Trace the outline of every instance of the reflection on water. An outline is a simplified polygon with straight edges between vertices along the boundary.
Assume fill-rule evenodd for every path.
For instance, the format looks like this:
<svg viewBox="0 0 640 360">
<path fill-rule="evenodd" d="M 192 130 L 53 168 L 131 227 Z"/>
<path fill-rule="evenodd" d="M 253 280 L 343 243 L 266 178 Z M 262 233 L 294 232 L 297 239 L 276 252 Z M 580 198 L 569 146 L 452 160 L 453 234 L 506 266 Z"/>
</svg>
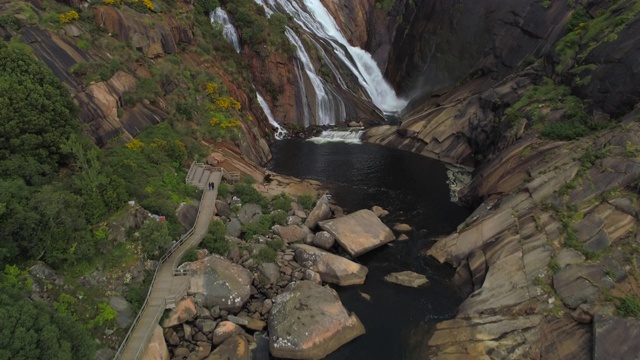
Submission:
<svg viewBox="0 0 640 360">
<path fill-rule="evenodd" d="M 402 242 L 397 241 L 362 256 L 355 260 L 370 268 L 366 282 L 363 286 L 335 287 L 347 309 L 356 313 L 365 326 L 367 333 L 344 346 L 327 358 L 332 359 L 390 359 L 425 358 L 425 339 L 429 324 L 453 317 L 456 309 L 462 300 L 452 283 L 453 269 L 420 254 L 436 237 L 451 232 L 470 212 L 451 202 L 445 166 L 441 163 L 413 154 L 369 144 L 357 145 L 337 142 L 320 144 L 294 139 L 277 141 L 272 147 L 273 161 L 268 165 L 272 171 L 298 177 L 317 180 L 328 183 L 335 202 L 349 212 L 378 205 L 390 211 L 390 216 L 382 220 L 390 226 L 397 222 L 409 223 L 414 229 L 409 235 L 410 240 Z M 383 278 L 387 273 L 408 270 L 425 274 L 430 282 L 421 288 L 414 289 L 384 282 Z"/>
</svg>

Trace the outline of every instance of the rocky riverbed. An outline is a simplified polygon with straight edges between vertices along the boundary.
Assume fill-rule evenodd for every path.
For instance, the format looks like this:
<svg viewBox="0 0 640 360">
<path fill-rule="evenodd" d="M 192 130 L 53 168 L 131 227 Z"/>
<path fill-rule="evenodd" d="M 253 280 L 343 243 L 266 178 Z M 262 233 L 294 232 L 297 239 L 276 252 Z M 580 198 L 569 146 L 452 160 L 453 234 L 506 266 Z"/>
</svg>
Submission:
<svg viewBox="0 0 640 360">
<path fill-rule="evenodd" d="M 389 213 L 378 206 L 371 210 L 365 209 L 347 214 L 323 195 L 311 211 L 306 211 L 297 202 L 292 203 L 284 225 L 273 225 L 268 235 L 242 239 L 242 226 L 259 220 L 262 216 L 262 207 L 256 204 L 237 204 L 237 198 L 230 197 L 217 202 L 218 218 L 226 224 L 227 239 L 232 245 L 226 257 L 199 250 L 198 260 L 181 264 L 180 269 L 189 269 L 192 273 L 187 296 L 165 315 L 145 356 L 149 358 L 192 359 L 240 359 L 276 357 L 302 359 L 320 359 L 366 331 L 358 317 L 343 306 L 337 293 L 328 284 L 343 286 L 363 284 L 369 270 L 353 258 L 395 240 L 397 236 L 378 218 Z M 267 248 L 279 248 L 274 259 L 267 259 L 261 255 Z M 425 281 L 405 281 L 407 286 L 418 286 Z M 394 278 L 400 284 L 407 273 Z"/>
</svg>

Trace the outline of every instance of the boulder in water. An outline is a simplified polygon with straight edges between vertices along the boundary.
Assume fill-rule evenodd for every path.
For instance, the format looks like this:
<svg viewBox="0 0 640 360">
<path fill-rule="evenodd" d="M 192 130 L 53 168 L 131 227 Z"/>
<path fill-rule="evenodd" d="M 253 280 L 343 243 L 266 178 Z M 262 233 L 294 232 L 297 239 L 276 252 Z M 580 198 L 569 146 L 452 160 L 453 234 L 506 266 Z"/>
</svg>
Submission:
<svg viewBox="0 0 640 360">
<path fill-rule="evenodd" d="M 373 211 L 376 216 L 381 217 L 387 216 L 389 213 L 390 212 L 386 210 L 379 206 L 373 206 L 371 210 Z"/>
<path fill-rule="evenodd" d="M 364 327 L 355 314 L 349 314 L 342 304 L 335 290 L 309 281 L 300 281 L 287 287 L 283 293 L 277 296 L 270 312 L 268 323 L 268 331 L 270 335 L 270 350 L 273 357 L 296 359 L 319 359 L 323 358 L 344 344 L 365 333 Z"/>
<path fill-rule="evenodd" d="M 356 257 L 367 252 L 394 240 L 395 237 L 390 229 L 370 210 L 364 209 L 342 217 L 325 221 L 319 223 L 320 227 L 334 236 L 339 244 L 352 256 Z"/>
<path fill-rule="evenodd" d="M 428 279 L 424 275 L 420 274 L 410 271 L 403 271 L 389 274 L 383 278 L 388 282 L 395 283 L 403 286 L 412 287 L 416 288 L 427 283 Z"/>
<path fill-rule="evenodd" d="M 368 270 L 365 266 L 356 263 L 347 259 L 308 245 L 301 244 L 297 244 L 292 246 L 295 251 L 295 256 L 297 263 L 318 273 L 324 282 L 331 283 L 343 286 L 364 284 Z"/>
</svg>

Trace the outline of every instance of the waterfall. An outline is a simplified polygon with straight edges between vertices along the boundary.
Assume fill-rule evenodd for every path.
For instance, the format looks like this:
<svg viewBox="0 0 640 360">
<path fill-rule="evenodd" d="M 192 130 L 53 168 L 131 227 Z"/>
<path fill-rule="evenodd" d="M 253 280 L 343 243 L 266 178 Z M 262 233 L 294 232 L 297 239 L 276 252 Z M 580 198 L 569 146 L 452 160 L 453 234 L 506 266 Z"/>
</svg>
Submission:
<svg viewBox="0 0 640 360">
<path fill-rule="evenodd" d="M 367 92 L 372 102 L 385 113 L 393 113 L 403 109 L 407 101 L 398 97 L 393 89 L 384 78 L 377 64 L 370 54 L 362 49 L 350 45 L 338 27 L 335 21 L 320 0 L 301 0 L 306 7 L 306 11 L 300 7 L 295 0 L 272 0 L 288 13 L 307 31 L 326 40 L 333 48 L 335 53 L 341 60 L 356 76 L 360 84 Z"/>
<path fill-rule="evenodd" d="M 336 79 L 341 87 L 342 88 L 349 91 L 348 87 L 342 77 L 338 70 L 330 59 L 329 59 L 324 50 L 318 42 L 312 39 L 311 39 L 315 46 L 317 50 L 321 55 L 326 65 L 330 68 Z"/>
<path fill-rule="evenodd" d="M 273 12 L 269 6 L 267 6 L 267 3 L 269 3 L 269 5 L 273 6 L 273 5 L 270 0 L 255 0 L 256 3 L 262 6 L 265 10 L 267 17 L 270 17 L 273 13 Z M 264 2 L 266 1 L 266 3 Z"/>
<path fill-rule="evenodd" d="M 226 40 L 231 44 L 238 53 L 241 51 L 241 47 L 240 40 L 239 36 L 234 26 L 231 22 L 227 14 L 222 8 L 218 7 L 210 14 L 210 20 L 211 24 L 216 23 L 223 25 L 223 35 Z"/>
<path fill-rule="evenodd" d="M 315 143 L 320 144 L 331 142 L 343 142 L 353 144 L 361 144 L 361 137 L 363 133 L 363 129 L 353 129 L 351 130 L 331 130 L 323 131 L 320 136 L 310 138 L 308 140 Z"/>
<path fill-rule="evenodd" d="M 343 121 L 346 116 L 346 112 L 344 104 L 337 94 L 333 92 L 317 74 L 314 66 L 300 39 L 291 29 L 287 27 L 285 33 L 290 42 L 297 47 L 297 56 L 304 68 L 305 72 L 315 91 L 316 95 L 316 123 L 319 125 L 332 125 L 339 121 Z M 305 125 L 309 125 L 305 119 Z"/>
<path fill-rule="evenodd" d="M 288 135 L 286 130 L 276 122 L 270 109 L 268 105 L 262 96 L 257 92 L 256 93 L 257 99 L 264 112 L 268 119 L 270 124 L 276 129 L 275 136 L 276 139 L 281 140 Z"/>
</svg>

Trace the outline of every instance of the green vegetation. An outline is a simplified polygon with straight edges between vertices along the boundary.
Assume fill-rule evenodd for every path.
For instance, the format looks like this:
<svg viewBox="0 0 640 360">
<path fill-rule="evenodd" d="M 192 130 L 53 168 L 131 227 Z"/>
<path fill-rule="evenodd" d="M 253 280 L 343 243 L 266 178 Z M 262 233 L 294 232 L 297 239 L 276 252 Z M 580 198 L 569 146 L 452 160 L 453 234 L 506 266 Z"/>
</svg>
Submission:
<svg viewBox="0 0 640 360">
<path fill-rule="evenodd" d="M 255 259 L 259 264 L 262 263 L 271 263 L 275 262 L 277 255 L 277 254 L 276 250 L 275 250 L 270 247 L 265 247 L 260 249 L 255 257 Z"/>
<path fill-rule="evenodd" d="M 226 256 L 229 252 L 231 246 L 229 242 L 226 238 L 226 229 L 224 224 L 220 221 L 212 221 L 209 226 L 209 232 L 205 236 L 200 245 L 211 253 L 220 254 L 218 255 Z"/>
<path fill-rule="evenodd" d="M 267 198 L 255 189 L 252 185 L 244 183 L 239 183 L 234 186 L 234 194 L 245 204 L 250 203 L 257 204 L 265 208 L 266 208 L 269 202 Z"/>
<path fill-rule="evenodd" d="M 393 5 L 394 1 L 392 0 L 376 0 L 375 5 L 376 9 L 379 9 L 386 10 L 386 11 L 390 10 Z"/>
<path fill-rule="evenodd" d="M 75 359 L 82 360 L 92 358 L 96 348 L 96 344 L 86 330 L 78 323 L 74 317 L 63 311 L 54 311 L 42 301 L 29 299 L 30 285 L 31 281 L 26 274 L 20 271 L 15 267 L 6 267 L 4 273 L 0 273 L 0 320 L 5 325 L 0 328 L 0 359 Z"/>
<path fill-rule="evenodd" d="M 142 226 L 134 237 L 140 241 L 143 252 L 149 259 L 159 259 L 166 251 L 170 246 L 173 239 L 170 233 L 166 222 L 157 221 L 153 219 L 148 219 Z"/>
<path fill-rule="evenodd" d="M 268 234 L 270 230 L 274 223 L 272 217 L 269 215 L 264 215 L 258 220 L 260 221 L 255 221 L 245 225 L 242 228 L 242 230 L 245 234 L 245 239 L 252 239 L 255 235 L 260 235 L 264 236 Z"/>
<path fill-rule="evenodd" d="M 571 94 L 569 87 L 558 84 L 546 77 L 542 83 L 533 87 L 522 96 L 518 101 L 505 111 L 504 120 L 514 123 L 519 119 L 524 118 L 533 124 L 534 128 L 541 130 L 541 135 L 545 138 L 552 140 L 574 140 L 608 127 L 610 123 L 596 122 L 587 112 L 587 108 L 581 99 Z M 547 110 L 559 110 L 563 111 L 561 119 L 554 122 L 548 122 L 543 111 Z"/>
<path fill-rule="evenodd" d="M 303 194 L 297 197 L 297 203 L 304 207 L 303 208 L 307 210 L 311 210 L 313 207 L 315 202 L 315 198 L 313 195 L 309 194 Z"/>
<path fill-rule="evenodd" d="M 43 178 L 53 174 L 66 159 L 61 146 L 72 133 L 79 129 L 75 118 L 78 112 L 67 91 L 51 71 L 34 58 L 27 46 L 14 43 L 7 45 L 0 43 L 0 114 L 0 175 L 4 178 L 21 178 L 28 184 L 40 184 L 44 182 Z"/>
<path fill-rule="evenodd" d="M 274 224 L 278 224 L 283 226 L 286 225 L 287 220 L 288 216 L 287 212 L 286 212 L 282 210 L 274 210 L 270 215 L 274 223 Z"/>
<path fill-rule="evenodd" d="M 194 247 L 192 248 L 187 249 L 183 255 L 180 261 L 180 263 L 192 262 L 198 260 L 198 249 Z"/>
<path fill-rule="evenodd" d="M 640 318 L 640 298 L 633 296 L 625 296 L 618 299 L 617 310 L 619 316 L 626 317 L 631 317 Z"/>
<path fill-rule="evenodd" d="M 271 208 L 274 210 L 281 210 L 285 212 L 287 212 L 291 210 L 291 204 L 293 200 L 289 195 L 285 193 L 282 193 L 275 196 L 271 199 Z"/>
<path fill-rule="evenodd" d="M 618 32 L 622 30 L 640 11 L 640 1 L 631 1 L 619 0 L 613 2 L 611 6 L 594 18 L 582 7 L 578 7 L 573 13 L 571 18 L 567 24 L 566 28 L 568 32 L 556 45 L 555 52 L 559 56 L 560 60 L 555 69 L 556 73 L 562 73 L 568 68 L 570 63 L 575 61 L 578 66 L 583 65 L 582 62 L 593 48 L 602 43 L 615 40 Z"/>
</svg>

